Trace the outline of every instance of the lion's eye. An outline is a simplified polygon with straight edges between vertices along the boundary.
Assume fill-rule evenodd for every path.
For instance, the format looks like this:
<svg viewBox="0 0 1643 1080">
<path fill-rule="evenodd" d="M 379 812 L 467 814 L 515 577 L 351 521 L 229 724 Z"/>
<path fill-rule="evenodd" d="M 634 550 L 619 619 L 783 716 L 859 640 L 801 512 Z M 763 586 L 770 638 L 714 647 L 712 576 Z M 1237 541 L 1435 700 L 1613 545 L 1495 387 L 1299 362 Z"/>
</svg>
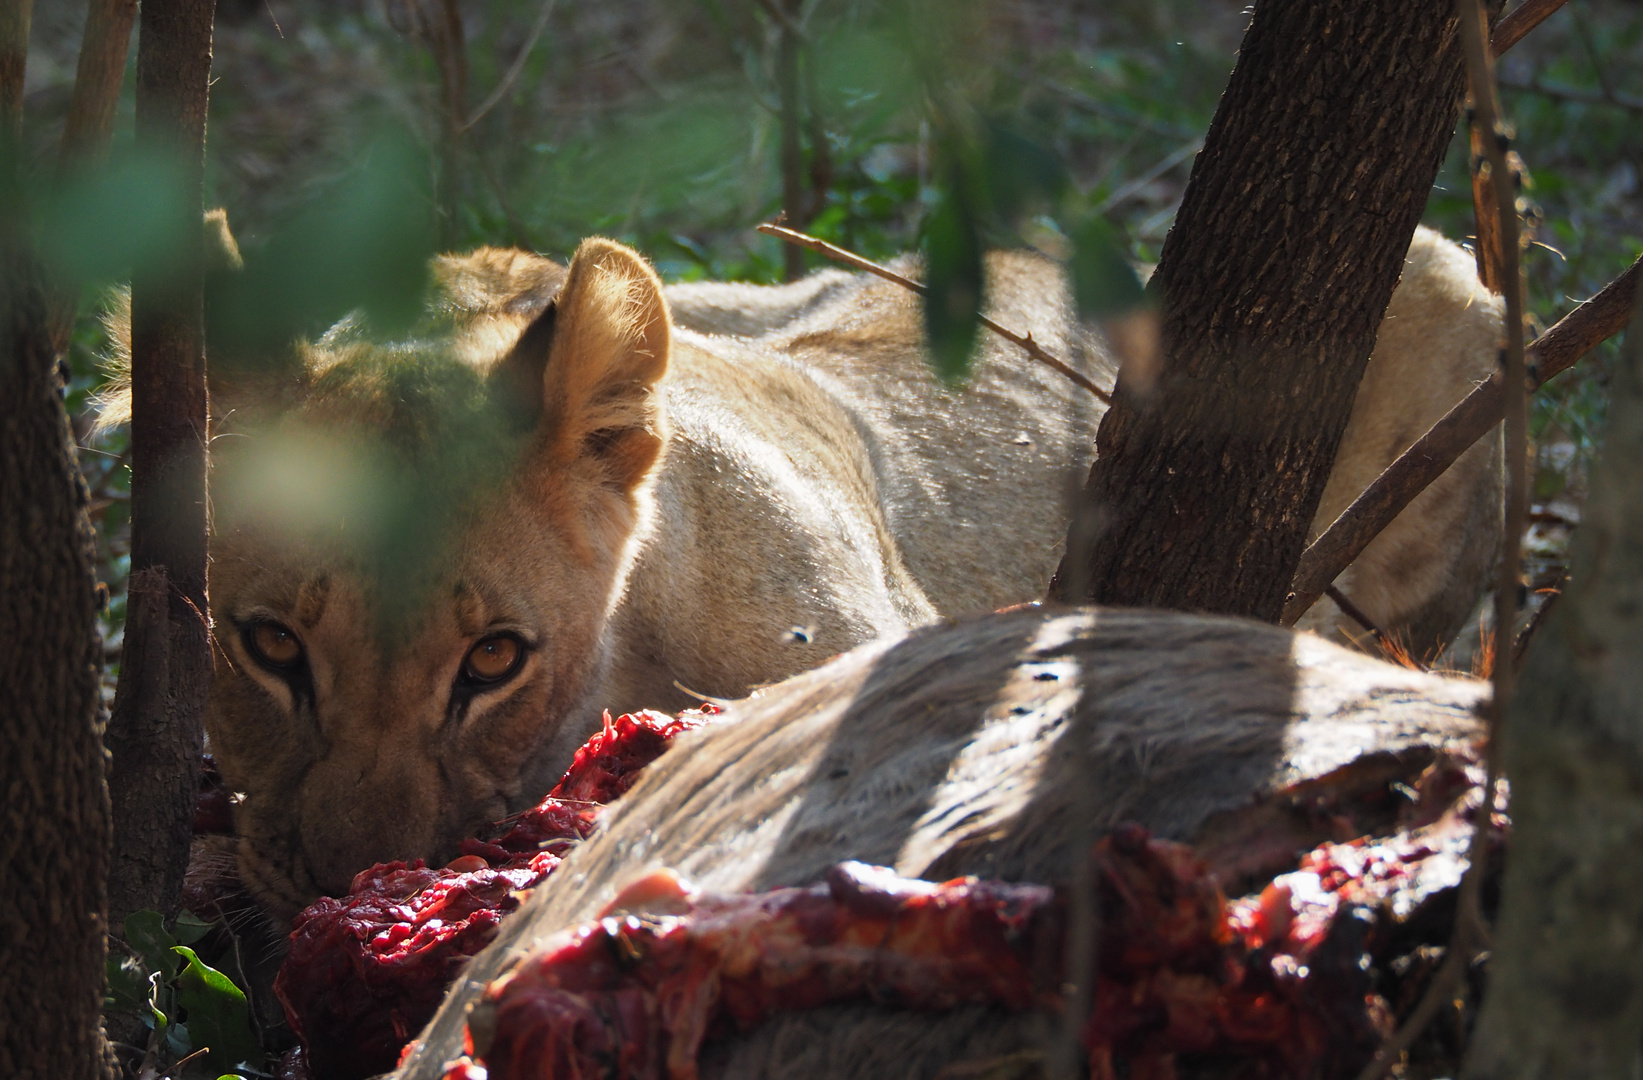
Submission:
<svg viewBox="0 0 1643 1080">
<path fill-rule="evenodd" d="M 256 623 L 249 628 L 246 634 L 247 645 L 254 657 L 266 666 L 276 669 L 291 669 L 300 664 L 303 658 L 303 648 L 298 638 L 290 629 L 276 622 L 265 621 Z"/>
<path fill-rule="evenodd" d="M 505 680 L 517 671 L 525 655 L 523 644 L 515 635 L 502 634 L 487 638 L 477 643 L 468 653 L 463 662 L 461 676 L 466 681 L 477 684 L 493 684 Z"/>
</svg>

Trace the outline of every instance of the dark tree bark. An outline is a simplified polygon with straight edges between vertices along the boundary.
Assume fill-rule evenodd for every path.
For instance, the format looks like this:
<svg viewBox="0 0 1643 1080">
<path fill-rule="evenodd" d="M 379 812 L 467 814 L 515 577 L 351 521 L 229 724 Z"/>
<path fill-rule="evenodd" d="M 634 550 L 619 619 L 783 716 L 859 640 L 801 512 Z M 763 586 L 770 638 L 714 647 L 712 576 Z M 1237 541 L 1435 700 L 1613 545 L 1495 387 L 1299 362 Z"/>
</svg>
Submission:
<svg viewBox="0 0 1643 1080">
<path fill-rule="evenodd" d="M 1488 987 L 1465 1074 L 1470 1080 L 1553 1077 L 1630 1078 L 1643 1069 L 1643 859 L 1643 612 L 1643 409 L 1643 309 L 1640 304 L 1613 380 L 1605 450 L 1574 545 L 1571 580 L 1560 603 L 1529 652 L 1505 731 L 1513 829 Z"/>
<path fill-rule="evenodd" d="M 1083 493 L 1097 524 L 1094 541 L 1068 550 L 1051 597 L 1278 618 L 1406 249 L 1454 129 L 1464 77 L 1451 6 L 1408 0 L 1261 0 L 1152 281 L 1163 308 L 1163 360 L 1155 392 L 1143 398 L 1120 378 L 1118 395 L 1098 431 L 1096 460 Z"/>
<path fill-rule="evenodd" d="M 63 138 L 60 171 L 99 164 L 108 153 L 120 85 L 123 81 L 131 33 L 137 10 L 136 0 L 93 0 L 89 7 L 77 65 L 76 78 Z"/>
<path fill-rule="evenodd" d="M 206 471 L 207 407 L 203 346 L 202 211 L 204 140 L 214 0 L 147 0 L 143 6 L 137 65 L 137 137 L 140 146 L 175 163 L 185 192 L 167 235 L 177 237 L 174 248 L 136 267 L 132 287 L 132 540 L 130 600 L 120 682 L 107 737 L 114 763 L 110 783 L 116 826 L 109 909 L 116 924 L 132 911 L 147 908 L 175 910 L 189 854 L 191 811 L 203 738 L 202 714 L 211 671 L 206 596 Z"/>
<path fill-rule="evenodd" d="M 9 139 L 15 142 L 21 129 L 24 77 L 32 9 L 31 0 L 0 0 L 0 124 Z"/>
<path fill-rule="evenodd" d="M 104 986 L 106 883 L 109 855 L 110 817 L 99 725 L 98 679 L 102 657 L 97 632 L 92 533 L 85 514 L 87 493 L 80 477 L 47 328 L 44 290 L 29 251 L 15 144 L 17 115 L 11 114 L 0 134 L 0 791 L 4 792 L 5 819 L 0 828 L 0 1076 L 31 1080 L 90 1080 L 109 1074 L 100 1018 Z M 0 87 L 7 101 L 20 97 L 21 62 L 26 52 L 27 5 L 0 2 L 0 53 L 16 56 L 16 83 Z"/>
<path fill-rule="evenodd" d="M 59 181 L 66 181 L 78 173 L 99 167 L 107 157 L 120 87 L 123 81 L 130 37 L 137 10 L 136 0 L 92 0 L 89 6 L 78 60 L 76 78 L 63 136 L 57 170 Z M 78 299 L 74 292 L 58 283 L 49 297 L 49 327 L 54 348 L 60 354 L 67 350 Z"/>
</svg>

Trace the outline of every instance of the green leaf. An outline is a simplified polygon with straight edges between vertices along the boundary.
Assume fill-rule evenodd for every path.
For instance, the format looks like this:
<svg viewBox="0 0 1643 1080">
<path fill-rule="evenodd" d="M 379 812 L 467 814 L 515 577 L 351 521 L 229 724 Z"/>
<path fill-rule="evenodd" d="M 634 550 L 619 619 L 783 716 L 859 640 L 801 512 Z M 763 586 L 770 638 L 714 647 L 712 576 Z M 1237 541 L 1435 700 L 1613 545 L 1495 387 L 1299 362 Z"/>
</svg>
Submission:
<svg viewBox="0 0 1643 1080">
<path fill-rule="evenodd" d="M 124 923 L 124 937 L 126 942 L 141 958 L 147 970 L 161 973 L 167 982 L 175 978 L 179 969 L 177 957 L 172 951 L 177 942 L 173 936 L 165 930 L 162 917 L 159 912 L 147 909 L 129 914 Z"/>
<path fill-rule="evenodd" d="M 187 1024 L 179 1022 L 171 1025 L 165 1031 L 165 1036 L 167 1047 L 172 1056 L 179 1060 L 185 1057 L 193 1051 L 194 1047 Z"/>
<path fill-rule="evenodd" d="M 67 283 L 106 281 L 129 275 L 134 264 L 141 263 L 164 276 L 180 269 L 177 257 L 184 250 L 182 229 L 190 227 L 198 211 L 189 212 L 184 195 L 188 188 L 175 162 L 148 153 L 118 153 L 106 168 L 45 189 L 40 200 L 41 252 L 54 274 Z"/>
<path fill-rule="evenodd" d="M 163 1006 L 162 999 L 169 1000 L 169 994 L 165 984 L 161 980 L 161 972 L 150 972 L 148 976 L 148 991 L 147 1002 L 154 1030 L 165 1031 L 170 1027 L 170 1020 L 167 1013 L 168 1004 Z"/>
<path fill-rule="evenodd" d="M 1104 219 L 1092 218 L 1073 232 L 1074 246 L 1070 266 L 1075 301 L 1081 316 L 1102 319 L 1141 307 L 1146 302 L 1144 289 L 1134 269 L 1119 246 L 1115 233 Z"/>
<path fill-rule="evenodd" d="M 193 945 L 211 931 L 216 925 L 215 921 L 204 920 L 186 910 L 177 915 L 172 928 L 172 934 L 178 945 Z"/>
<path fill-rule="evenodd" d="M 1005 127 L 993 122 L 988 125 L 985 161 L 988 194 L 993 212 L 1001 223 L 1013 223 L 1035 203 L 1052 203 L 1062 195 L 1068 184 L 1067 170 L 1059 155 Z"/>
<path fill-rule="evenodd" d="M 420 174 L 418 154 L 408 141 L 388 136 L 369 149 L 354 170 L 308 200 L 262 242 L 243 246 L 244 270 L 213 275 L 207 285 L 207 332 L 218 367 L 285 363 L 285 346 L 294 338 L 318 333 L 353 310 L 363 311 L 374 331 L 390 336 L 404 331 L 420 315 L 427 281 L 427 260 L 434 252 L 433 216 L 429 196 L 412 180 Z"/>
<path fill-rule="evenodd" d="M 247 1004 L 244 993 L 220 972 L 203 963 L 189 947 L 177 946 L 174 951 L 187 962 L 176 981 L 179 1003 L 186 1010 L 190 1041 L 196 1046 L 209 1047 L 208 1059 L 215 1069 L 232 1068 L 242 1063 L 260 1063 L 262 1056 L 261 1049 L 250 1028 Z"/>
<path fill-rule="evenodd" d="M 960 188 L 953 189 L 935 207 L 925 225 L 927 295 L 924 304 L 925 322 L 932 362 L 938 376 L 946 382 L 957 382 L 969 373 L 979 325 L 983 283 L 983 260 L 976 214 Z"/>
</svg>

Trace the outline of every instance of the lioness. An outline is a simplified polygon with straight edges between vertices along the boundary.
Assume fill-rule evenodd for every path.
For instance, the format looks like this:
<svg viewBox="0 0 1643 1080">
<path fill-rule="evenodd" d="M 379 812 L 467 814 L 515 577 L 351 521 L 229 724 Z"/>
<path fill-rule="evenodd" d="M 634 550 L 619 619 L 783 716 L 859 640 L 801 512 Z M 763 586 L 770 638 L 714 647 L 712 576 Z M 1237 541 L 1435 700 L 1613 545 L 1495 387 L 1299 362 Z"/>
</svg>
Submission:
<svg viewBox="0 0 1643 1080">
<path fill-rule="evenodd" d="M 788 287 L 663 286 L 641 256 L 606 239 L 585 241 L 567 269 L 525 253 L 489 249 L 436 261 L 438 332 L 410 342 L 375 346 L 348 323 L 301 349 L 288 378 L 247 394 L 213 386 L 221 422 L 214 449 L 211 603 L 219 656 L 206 724 L 222 773 L 245 797 L 236 814 L 240 877 L 272 914 L 288 916 L 378 859 L 448 856 L 459 839 L 540 795 L 607 708 L 670 707 L 691 693 L 735 697 L 881 635 L 1041 596 L 1063 545 L 1068 470 L 1082 476 L 1101 409 L 1082 389 L 986 338 L 967 387 L 942 388 L 927 371 L 916 298 L 881 280 L 828 273 Z M 1478 286 L 1465 253 L 1422 231 L 1382 333 L 1388 343 L 1371 363 L 1319 522 L 1493 365 L 1500 305 Z M 1494 536 L 1471 509 L 1499 503 L 1498 448 L 1483 447 L 1450 473 L 1450 489 L 1405 513 L 1418 523 L 1371 548 L 1421 569 L 1362 590 L 1363 605 L 1395 629 L 1422 631 L 1471 606 L 1493 557 Z M 1077 323 L 1058 267 L 1033 254 L 1006 251 L 988 257 L 988 309 L 1106 386 L 1116 366 L 1098 337 Z"/>
</svg>

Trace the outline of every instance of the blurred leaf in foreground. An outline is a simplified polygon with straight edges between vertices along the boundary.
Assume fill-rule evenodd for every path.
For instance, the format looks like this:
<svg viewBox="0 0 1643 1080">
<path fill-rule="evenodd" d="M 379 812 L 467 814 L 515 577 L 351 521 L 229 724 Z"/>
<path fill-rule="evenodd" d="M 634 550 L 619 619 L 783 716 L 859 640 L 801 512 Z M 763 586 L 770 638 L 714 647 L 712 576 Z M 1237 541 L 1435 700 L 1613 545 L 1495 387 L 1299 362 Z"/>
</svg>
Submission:
<svg viewBox="0 0 1643 1080">
<path fill-rule="evenodd" d="M 954 383 L 968 375 L 979 325 L 984 270 L 977 216 L 961 186 L 947 192 L 925 223 L 926 277 L 927 295 L 923 306 L 931 356 L 939 378 Z"/>
<path fill-rule="evenodd" d="M 268 236 L 243 244 L 245 270 L 215 279 L 208 295 L 209 335 L 218 355 L 242 360 L 282 348 L 296 337 L 318 333 L 350 311 L 361 310 L 375 331 L 389 336 L 404 331 L 419 317 L 426 280 L 426 261 L 435 251 L 432 202 L 420 179 L 427 172 L 407 140 L 384 138 L 367 151 L 355 170 L 327 185 Z"/>
</svg>

